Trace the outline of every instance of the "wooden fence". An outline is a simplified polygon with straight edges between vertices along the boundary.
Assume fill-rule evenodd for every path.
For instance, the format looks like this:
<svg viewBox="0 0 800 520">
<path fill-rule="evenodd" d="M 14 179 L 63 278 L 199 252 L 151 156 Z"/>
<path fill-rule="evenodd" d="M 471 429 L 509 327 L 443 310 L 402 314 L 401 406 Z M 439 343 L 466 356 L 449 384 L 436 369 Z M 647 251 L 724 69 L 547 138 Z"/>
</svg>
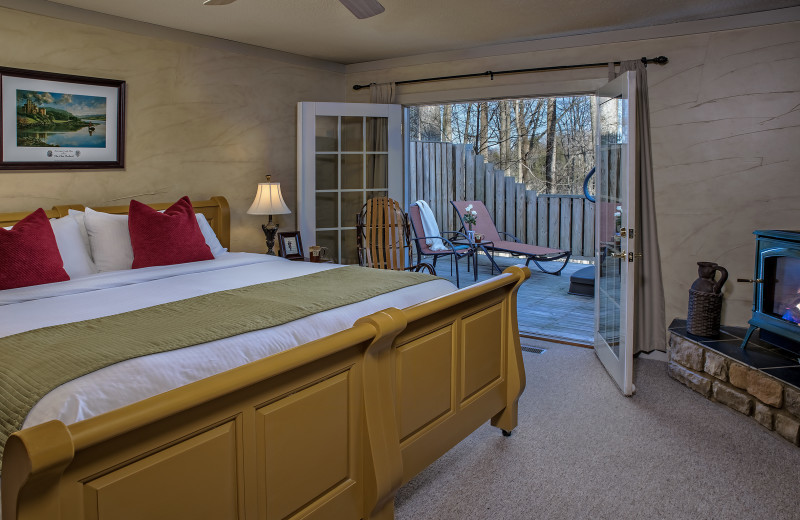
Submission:
<svg viewBox="0 0 800 520">
<path fill-rule="evenodd" d="M 483 157 L 475 154 L 471 145 L 436 142 L 421 142 L 411 141 L 409 153 L 409 202 L 424 199 L 430 204 L 441 230 L 459 230 L 460 222 L 449 200 L 479 200 L 484 202 L 498 230 L 512 234 L 525 243 L 561 249 L 571 250 L 574 258 L 594 258 L 594 204 L 580 195 L 538 194 L 503 171 L 484 161 Z"/>
</svg>

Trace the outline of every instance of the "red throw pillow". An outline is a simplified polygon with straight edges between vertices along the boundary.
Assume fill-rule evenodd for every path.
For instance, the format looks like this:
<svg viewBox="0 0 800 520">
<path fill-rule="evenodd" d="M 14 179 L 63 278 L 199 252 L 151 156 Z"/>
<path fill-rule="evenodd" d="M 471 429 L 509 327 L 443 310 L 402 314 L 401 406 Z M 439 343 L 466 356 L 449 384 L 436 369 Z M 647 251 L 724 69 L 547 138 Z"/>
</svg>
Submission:
<svg viewBox="0 0 800 520">
<path fill-rule="evenodd" d="M 0 228 L 0 290 L 70 280 L 69 276 L 65 270 L 52 227 L 43 209 L 38 209 L 21 220 L 9 230 Z"/>
<path fill-rule="evenodd" d="M 134 257 L 132 269 L 162 265 L 167 265 L 215 259 L 207 245 L 197 222 L 189 197 L 183 197 L 164 212 L 160 213 L 146 205 L 134 200 L 130 201 L 128 225 Z"/>
</svg>

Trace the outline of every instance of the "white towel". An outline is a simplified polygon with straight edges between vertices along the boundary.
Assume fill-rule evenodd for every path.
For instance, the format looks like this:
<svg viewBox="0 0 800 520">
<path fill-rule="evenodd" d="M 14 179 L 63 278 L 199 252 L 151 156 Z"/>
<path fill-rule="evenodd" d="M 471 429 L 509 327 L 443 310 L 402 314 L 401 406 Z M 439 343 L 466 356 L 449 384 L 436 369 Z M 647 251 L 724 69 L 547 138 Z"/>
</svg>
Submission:
<svg viewBox="0 0 800 520">
<path fill-rule="evenodd" d="M 435 238 L 427 238 L 426 243 L 430 248 L 431 250 L 436 251 L 446 250 L 447 248 L 439 237 L 440 233 L 435 217 L 431 209 L 425 200 L 419 200 L 414 203 L 419 207 L 423 230 L 426 237 L 437 237 Z"/>
</svg>

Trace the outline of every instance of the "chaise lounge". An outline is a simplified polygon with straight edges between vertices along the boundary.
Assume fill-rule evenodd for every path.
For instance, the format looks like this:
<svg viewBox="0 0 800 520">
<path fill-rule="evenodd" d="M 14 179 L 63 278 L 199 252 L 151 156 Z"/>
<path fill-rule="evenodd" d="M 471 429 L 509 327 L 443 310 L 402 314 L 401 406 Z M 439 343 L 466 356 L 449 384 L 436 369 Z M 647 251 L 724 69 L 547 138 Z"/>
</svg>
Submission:
<svg viewBox="0 0 800 520">
<path fill-rule="evenodd" d="M 464 215 L 467 211 L 467 207 L 471 206 L 471 210 L 476 212 L 476 222 L 471 229 L 477 234 L 483 235 L 482 241 L 475 244 L 476 249 L 482 250 L 490 260 L 493 269 L 502 270 L 497 265 L 489 251 L 508 253 L 513 255 L 526 257 L 526 267 L 532 260 L 542 272 L 550 274 L 559 275 L 566 265 L 571 255 L 571 251 L 550 248 L 522 243 L 517 237 L 508 233 L 498 231 L 488 211 L 482 201 L 451 201 L 465 231 L 469 228 L 464 221 Z M 551 265 L 544 266 L 539 262 L 559 262 Z M 505 240 L 501 238 L 501 234 L 513 240 Z"/>
</svg>

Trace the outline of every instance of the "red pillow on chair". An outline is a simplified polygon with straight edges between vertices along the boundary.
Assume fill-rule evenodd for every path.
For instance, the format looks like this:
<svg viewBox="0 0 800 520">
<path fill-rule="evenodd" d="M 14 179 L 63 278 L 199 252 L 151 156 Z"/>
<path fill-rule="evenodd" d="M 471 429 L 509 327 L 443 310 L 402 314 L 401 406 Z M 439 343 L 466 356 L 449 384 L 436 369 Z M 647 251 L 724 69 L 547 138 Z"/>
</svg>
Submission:
<svg viewBox="0 0 800 520">
<path fill-rule="evenodd" d="M 0 228 L 0 290 L 70 280 L 69 276 L 65 270 L 52 227 L 43 209 L 40 208 L 15 224 L 11 230 Z"/>
<path fill-rule="evenodd" d="M 215 259 L 207 245 L 197 222 L 192 205 L 188 197 L 183 197 L 165 211 L 161 213 L 135 200 L 130 201 L 128 224 L 134 257 L 132 269 L 162 265 L 167 265 Z"/>
</svg>

